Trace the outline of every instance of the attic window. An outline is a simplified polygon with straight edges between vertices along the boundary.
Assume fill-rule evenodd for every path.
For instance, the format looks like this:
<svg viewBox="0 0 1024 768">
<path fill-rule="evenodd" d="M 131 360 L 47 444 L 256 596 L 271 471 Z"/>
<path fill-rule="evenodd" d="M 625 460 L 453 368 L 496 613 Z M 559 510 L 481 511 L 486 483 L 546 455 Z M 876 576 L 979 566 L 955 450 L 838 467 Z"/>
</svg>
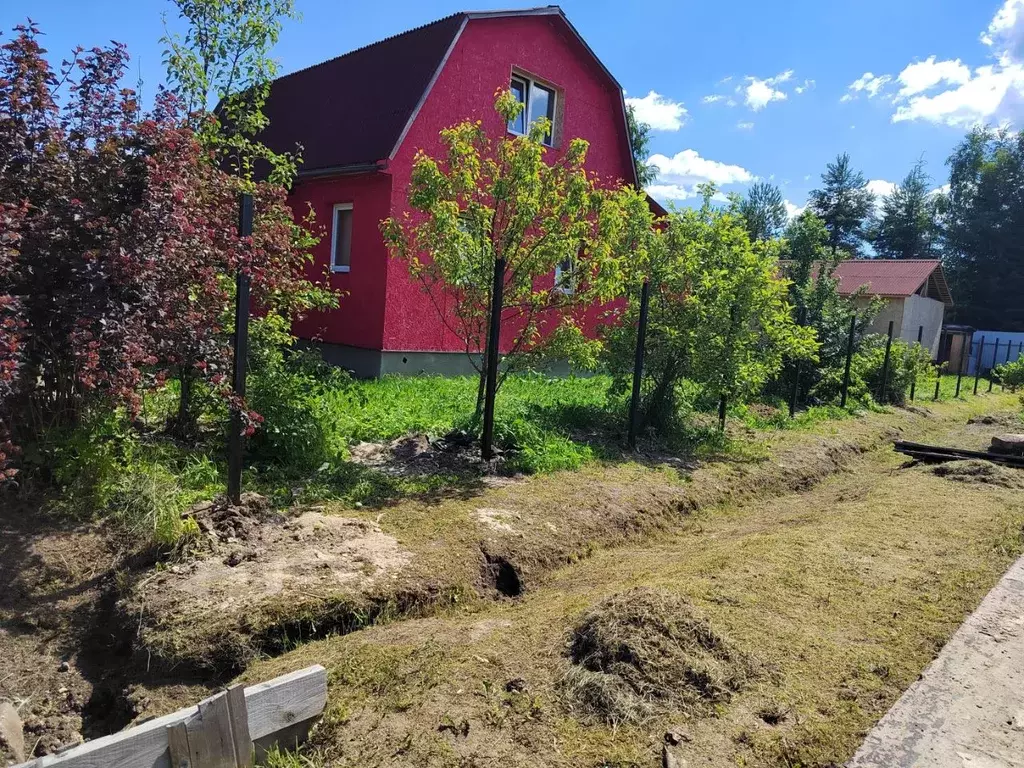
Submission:
<svg viewBox="0 0 1024 768">
<path fill-rule="evenodd" d="M 547 118 L 551 127 L 554 125 L 556 92 L 552 89 L 523 76 L 513 75 L 510 82 L 510 91 L 519 103 L 524 105 L 518 116 L 509 122 L 508 130 L 514 134 L 523 135 L 528 134 L 528 127 L 540 118 Z M 542 140 L 546 146 L 553 146 L 553 137 L 551 129 Z"/>
<path fill-rule="evenodd" d="M 340 203 L 333 206 L 333 222 L 331 256 L 331 272 L 350 272 L 351 258 L 352 222 L 353 207 L 351 203 Z"/>
</svg>

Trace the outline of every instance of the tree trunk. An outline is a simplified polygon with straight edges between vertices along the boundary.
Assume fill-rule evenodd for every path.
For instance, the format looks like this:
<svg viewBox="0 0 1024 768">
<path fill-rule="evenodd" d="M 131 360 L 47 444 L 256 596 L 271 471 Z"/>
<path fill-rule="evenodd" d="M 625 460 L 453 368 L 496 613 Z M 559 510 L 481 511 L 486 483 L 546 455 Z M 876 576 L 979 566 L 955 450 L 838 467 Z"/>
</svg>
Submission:
<svg viewBox="0 0 1024 768">
<path fill-rule="evenodd" d="M 196 424 L 192 409 L 193 377 L 187 367 L 183 366 L 179 368 L 180 391 L 177 416 L 171 422 L 169 430 L 172 434 L 182 438 L 188 438 L 196 433 Z"/>
</svg>

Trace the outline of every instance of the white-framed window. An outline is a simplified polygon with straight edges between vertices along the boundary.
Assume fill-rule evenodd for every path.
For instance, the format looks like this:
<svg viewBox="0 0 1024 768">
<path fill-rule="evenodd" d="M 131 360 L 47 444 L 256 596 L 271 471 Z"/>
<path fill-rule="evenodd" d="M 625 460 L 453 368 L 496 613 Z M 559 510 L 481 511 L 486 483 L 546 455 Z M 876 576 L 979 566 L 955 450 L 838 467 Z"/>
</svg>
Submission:
<svg viewBox="0 0 1024 768">
<path fill-rule="evenodd" d="M 331 267 L 332 272 L 350 272 L 353 214 L 353 205 L 349 203 L 338 203 L 333 206 L 332 220 Z"/>
<path fill-rule="evenodd" d="M 555 268 L 555 275 L 554 286 L 556 290 L 564 294 L 574 294 L 576 286 L 575 263 L 573 258 L 569 257 L 558 263 Z"/>
<path fill-rule="evenodd" d="M 529 126 L 538 119 L 545 118 L 549 120 L 551 128 L 544 138 L 543 143 L 549 146 L 553 146 L 553 134 L 555 115 L 556 91 L 531 79 L 519 74 L 513 74 L 510 83 L 510 90 L 513 95 L 524 107 L 516 118 L 510 121 L 507 129 L 514 134 L 523 135 L 527 134 Z"/>
</svg>

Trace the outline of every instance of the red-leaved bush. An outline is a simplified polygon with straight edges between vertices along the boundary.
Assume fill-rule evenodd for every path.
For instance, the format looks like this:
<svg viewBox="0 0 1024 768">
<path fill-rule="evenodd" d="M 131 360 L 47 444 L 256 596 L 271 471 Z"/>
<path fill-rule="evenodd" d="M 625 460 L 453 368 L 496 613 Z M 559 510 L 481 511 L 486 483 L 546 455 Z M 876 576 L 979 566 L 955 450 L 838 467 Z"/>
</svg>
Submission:
<svg viewBox="0 0 1024 768">
<path fill-rule="evenodd" d="M 35 26 L 16 28 L 14 38 L 0 48 L 0 471 L 11 472 L 11 442 L 27 441 L 53 427 L 74 425 L 89 406 L 138 408 L 141 394 L 175 374 L 187 381 L 203 379 L 224 390 L 231 363 L 230 337 L 235 274 L 239 269 L 251 274 L 254 303 L 264 311 L 292 313 L 332 299 L 303 276 L 312 237 L 294 219 L 282 187 L 242 180 L 224 172 L 201 146 L 170 93 L 161 93 L 151 114 L 142 114 L 134 91 L 120 86 L 129 56 L 122 45 L 79 51 L 55 73 L 47 63 Z M 239 192 L 254 194 L 256 216 L 252 238 L 237 236 Z"/>
</svg>

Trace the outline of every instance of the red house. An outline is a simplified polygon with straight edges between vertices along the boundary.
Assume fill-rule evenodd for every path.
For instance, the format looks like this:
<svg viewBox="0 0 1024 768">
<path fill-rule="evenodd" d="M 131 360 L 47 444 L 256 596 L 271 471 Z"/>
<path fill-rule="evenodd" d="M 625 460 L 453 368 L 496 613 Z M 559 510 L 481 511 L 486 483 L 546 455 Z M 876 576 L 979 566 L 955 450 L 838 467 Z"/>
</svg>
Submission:
<svg viewBox="0 0 1024 768">
<path fill-rule="evenodd" d="M 481 120 L 493 137 L 524 130 L 524 123 L 504 125 L 493 109 L 495 90 L 509 87 L 525 104 L 525 124 L 544 115 L 553 121 L 549 157 L 557 159 L 571 137 L 590 141 L 587 167 L 604 179 L 636 184 L 636 173 L 628 137 L 622 89 L 557 6 L 521 10 L 459 13 L 281 78 L 273 83 L 267 108 L 270 124 L 262 140 L 279 151 L 302 145 L 303 164 L 290 198 L 300 217 L 311 207 L 326 233 L 315 253 L 317 275 L 329 267 L 331 286 L 345 293 L 338 309 L 310 315 L 295 326 L 296 335 L 320 347 L 326 359 L 366 377 L 399 372 L 469 372 L 469 364 L 458 338 L 447 330 L 430 299 L 410 277 L 405 264 L 390 258 L 378 229 L 382 219 L 405 212 L 413 158 L 419 149 L 438 157 L 442 150 L 439 131 L 465 119 Z"/>
</svg>

